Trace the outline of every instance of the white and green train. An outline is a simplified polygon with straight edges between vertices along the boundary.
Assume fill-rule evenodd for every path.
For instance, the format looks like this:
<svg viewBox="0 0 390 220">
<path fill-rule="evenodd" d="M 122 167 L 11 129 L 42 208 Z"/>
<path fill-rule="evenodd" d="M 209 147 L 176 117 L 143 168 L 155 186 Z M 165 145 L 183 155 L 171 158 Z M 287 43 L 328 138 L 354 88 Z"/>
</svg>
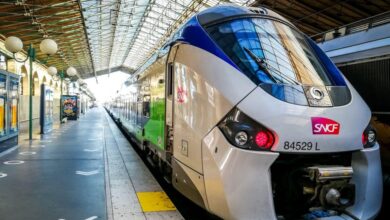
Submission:
<svg viewBox="0 0 390 220">
<path fill-rule="evenodd" d="M 176 189 L 200 206 L 224 219 L 316 219 L 373 219 L 379 213 L 382 197 L 382 187 L 379 148 L 374 131 L 369 125 L 371 112 L 363 100 L 333 63 L 315 43 L 284 18 L 269 9 L 231 6 L 218 6 L 199 13 L 186 22 L 173 38 L 128 79 L 120 91 L 118 97 L 107 106 L 108 111 L 146 154 L 149 161 L 159 168 Z"/>
</svg>

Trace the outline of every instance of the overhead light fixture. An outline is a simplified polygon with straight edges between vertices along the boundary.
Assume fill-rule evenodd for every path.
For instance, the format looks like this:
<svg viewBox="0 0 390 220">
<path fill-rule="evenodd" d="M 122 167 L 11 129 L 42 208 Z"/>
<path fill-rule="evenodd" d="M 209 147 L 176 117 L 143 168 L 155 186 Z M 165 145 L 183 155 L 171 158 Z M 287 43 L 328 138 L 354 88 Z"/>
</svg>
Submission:
<svg viewBox="0 0 390 220">
<path fill-rule="evenodd" d="M 52 66 L 48 68 L 47 71 L 49 75 L 53 76 L 57 74 L 57 69 L 54 67 Z"/>
<path fill-rule="evenodd" d="M 40 44 L 40 50 L 45 54 L 51 55 L 55 54 L 58 50 L 58 46 L 56 42 L 54 40 L 50 39 L 44 39 Z"/>
<path fill-rule="evenodd" d="M 7 38 L 6 38 L 5 42 L 5 46 L 7 50 L 13 53 L 16 53 L 22 50 L 23 48 L 23 42 L 17 37 L 12 36 Z"/>
<path fill-rule="evenodd" d="M 77 75 L 77 70 L 73 67 L 72 66 L 68 68 L 66 72 L 68 76 L 72 77 L 73 76 Z"/>
</svg>

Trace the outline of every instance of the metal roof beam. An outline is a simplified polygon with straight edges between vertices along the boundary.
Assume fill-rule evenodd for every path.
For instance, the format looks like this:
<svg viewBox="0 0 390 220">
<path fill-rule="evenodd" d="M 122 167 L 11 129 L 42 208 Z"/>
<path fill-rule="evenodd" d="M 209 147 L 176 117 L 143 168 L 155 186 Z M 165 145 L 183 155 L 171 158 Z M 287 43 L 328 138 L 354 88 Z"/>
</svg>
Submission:
<svg viewBox="0 0 390 220">
<path fill-rule="evenodd" d="M 95 75 L 99 76 L 115 72 L 119 71 L 123 72 L 127 74 L 133 74 L 135 71 L 127 67 L 123 66 L 118 66 L 116 67 L 103 69 L 95 72 L 96 73 L 87 73 L 87 75 Z"/>
</svg>

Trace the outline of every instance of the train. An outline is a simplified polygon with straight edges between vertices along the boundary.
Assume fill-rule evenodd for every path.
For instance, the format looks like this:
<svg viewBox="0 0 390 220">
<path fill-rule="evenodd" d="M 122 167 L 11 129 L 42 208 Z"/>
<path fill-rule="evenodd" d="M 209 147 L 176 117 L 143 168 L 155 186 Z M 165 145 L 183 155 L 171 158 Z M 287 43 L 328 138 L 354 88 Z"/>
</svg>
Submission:
<svg viewBox="0 0 390 220">
<path fill-rule="evenodd" d="M 224 219 L 279 219 L 374 219 L 379 213 L 382 200 L 382 180 L 379 147 L 375 130 L 370 125 L 371 111 L 362 98 L 325 53 L 308 37 L 284 17 L 265 7 L 245 7 L 230 5 L 221 5 L 209 8 L 194 15 L 175 32 L 169 40 L 126 80 L 115 98 L 106 105 L 107 111 L 130 137 L 150 163 L 160 171 L 166 180 L 183 195 L 212 214 Z"/>
</svg>

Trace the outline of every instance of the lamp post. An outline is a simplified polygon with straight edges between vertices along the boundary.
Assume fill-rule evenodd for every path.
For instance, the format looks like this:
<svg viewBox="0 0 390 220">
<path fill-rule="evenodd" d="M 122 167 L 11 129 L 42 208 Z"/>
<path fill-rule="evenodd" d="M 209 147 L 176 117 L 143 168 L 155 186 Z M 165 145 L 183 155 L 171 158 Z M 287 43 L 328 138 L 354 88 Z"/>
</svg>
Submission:
<svg viewBox="0 0 390 220">
<path fill-rule="evenodd" d="M 63 78 L 66 76 L 64 76 L 65 74 L 63 70 L 62 69 L 59 73 L 59 77 L 61 81 L 60 86 L 60 123 L 62 123 L 62 103 L 63 87 Z"/>
<path fill-rule="evenodd" d="M 30 44 L 27 53 L 26 59 L 22 60 L 18 60 L 15 55 L 15 54 L 23 49 L 23 42 L 17 37 L 11 36 L 5 39 L 5 46 L 7 50 L 13 53 L 14 60 L 18 62 L 23 63 L 29 60 L 29 88 L 30 93 L 29 94 L 29 140 L 32 140 L 32 129 L 33 125 L 32 120 L 33 102 L 32 98 L 33 80 L 32 71 L 33 73 L 33 63 L 36 58 L 36 51 L 32 44 Z M 40 44 L 40 49 L 44 54 L 48 55 L 52 55 L 56 53 L 58 49 L 57 43 L 51 39 L 44 39 Z"/>
</svg>

